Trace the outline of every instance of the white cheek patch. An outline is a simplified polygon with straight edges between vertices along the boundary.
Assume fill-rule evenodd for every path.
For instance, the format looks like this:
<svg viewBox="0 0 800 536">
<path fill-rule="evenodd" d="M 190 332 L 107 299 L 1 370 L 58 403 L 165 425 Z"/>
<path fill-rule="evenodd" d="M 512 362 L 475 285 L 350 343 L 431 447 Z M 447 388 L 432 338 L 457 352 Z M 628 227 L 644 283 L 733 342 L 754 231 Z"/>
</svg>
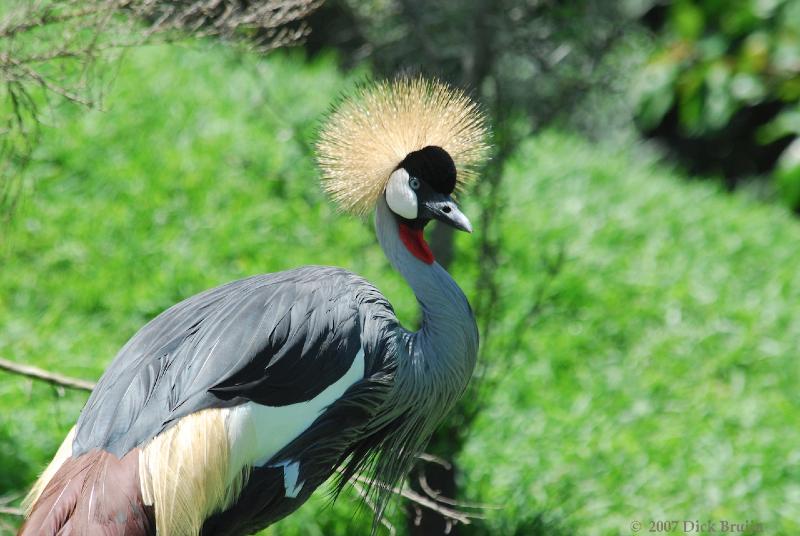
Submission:
<svg viewBox="0 0 800 536">
<path fill-rule="evenodd" d="M 386 200 L 388 205 L 392 211 L 406 219 L 416 219 L 418 214 L 418 207 L 416 194 L 409 185 L 409 176 L 405 169 L 400 168 L 393 172 L 386 187 Z"/>
</svg>

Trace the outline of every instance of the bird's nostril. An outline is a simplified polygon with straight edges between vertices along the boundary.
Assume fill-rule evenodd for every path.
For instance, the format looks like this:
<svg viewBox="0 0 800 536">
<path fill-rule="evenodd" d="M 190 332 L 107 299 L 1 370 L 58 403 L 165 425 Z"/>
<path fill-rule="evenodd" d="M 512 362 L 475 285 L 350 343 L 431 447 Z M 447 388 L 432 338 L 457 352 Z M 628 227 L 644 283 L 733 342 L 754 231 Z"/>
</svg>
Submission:
<svg viewBox="0 0 800 536">
<path fill-rule="evenodd" d="M 444 206 L 442 210 L 445 214 L 449 214 L 451 212 L 451 208 L 448 206 Z"/>
</svg>

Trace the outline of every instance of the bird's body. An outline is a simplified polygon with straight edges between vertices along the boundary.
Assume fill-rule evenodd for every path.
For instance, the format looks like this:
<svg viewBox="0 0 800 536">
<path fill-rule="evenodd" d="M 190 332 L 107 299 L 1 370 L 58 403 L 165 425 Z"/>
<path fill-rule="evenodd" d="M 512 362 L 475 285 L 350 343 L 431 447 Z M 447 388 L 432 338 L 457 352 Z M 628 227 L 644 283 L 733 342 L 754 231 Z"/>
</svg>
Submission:
<svg viewBox="0 0 800 536">
<path fill-rule="evenodd" d="M 393 484 L 401 477 L 443 416 L 463 392 L 474 368 L 478 342 L 477 327 L 465 296 L 445 270 L 430 258 L 421 233 L 427 218 L 419 224 L 398 215 L 388 194 L 375 202 L 376 232 L 387 257 L 412 287 L 423 311 L 422 329 L 413 333 L 401 327 L 388 300 L 367 280 L 340 268 L 313 266 L 247 278 L 198 294 L 168 309 L 137 332 L 118 354 L 96 386 L 75 427 L 29 497 L 30 511 L 21 535 L 136 535 L 246 534 L 262 528 L 294 511 L 339 468 L 343 475 L 342 486 L 356 471 L 369 470 L 375 479 Z M 461 215 L 454 206 L 445 211 L 451 219 Z M 377 488 L 384 505 L 386 489 Z"/>
</svg>

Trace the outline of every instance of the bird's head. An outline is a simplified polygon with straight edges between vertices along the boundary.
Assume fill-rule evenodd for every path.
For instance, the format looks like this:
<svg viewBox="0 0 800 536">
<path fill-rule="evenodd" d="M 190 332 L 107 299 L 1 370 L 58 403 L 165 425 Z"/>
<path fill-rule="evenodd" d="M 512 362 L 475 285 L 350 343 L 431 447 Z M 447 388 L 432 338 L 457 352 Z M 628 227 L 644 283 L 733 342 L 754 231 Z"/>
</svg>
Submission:
<svg viewBox="0 0 800 536">
<path fill-rule="evenodd" d="M 437 146 L 427 146 L 419 150 L 409 153 L 390 177 L 384 193 L 387 205 L 397 218 L 401 240 L 413 255 L 427 263 L 433 262 L 433 256 L 423 237 L 423 231 L 428 222 L 435 219 L 463 231 L 472 232 L 472 227 L 468 219 L 461 211 L 451 196 L 456 184 L 457 170 L 452 158 L 445 150 Z"/>
<path fill-rule="evenodd" d="M 440 82 L 417 78 L 401 78 L 391 82 L 382 82 L 363 87 L 344 99 L 334 108 L 321 132 L 317 146 L 318 158 L 325 189 L 344 211 L 363 215 L 372 211 L 382 196 L 397 219 L 401 239 L 411 253 L 424 262 L 431 263 L 433 258 L 422 234 L 427 223 L 435 219 L 464 231 L 473 231 L 470 222 L 457 205 L 452 196 L 472 180 L 488 152 L 484 116 L 476 104 L 463 93 Z"/>
</svg>

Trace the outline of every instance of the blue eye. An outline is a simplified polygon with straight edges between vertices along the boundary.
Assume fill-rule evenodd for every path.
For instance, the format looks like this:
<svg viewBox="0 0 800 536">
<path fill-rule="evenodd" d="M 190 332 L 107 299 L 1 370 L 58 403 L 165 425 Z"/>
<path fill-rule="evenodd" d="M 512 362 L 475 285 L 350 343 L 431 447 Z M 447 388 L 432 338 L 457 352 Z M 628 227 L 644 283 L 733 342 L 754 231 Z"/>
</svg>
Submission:
<svg viewBox="0 0 800 536">
<path fill-rule="evenodd" d="M 420 182 L 417 178 L 413 177 L 409 179 L 409 186 L 414 190 L 418 190 L 420 186 Z"/>
</svg>

